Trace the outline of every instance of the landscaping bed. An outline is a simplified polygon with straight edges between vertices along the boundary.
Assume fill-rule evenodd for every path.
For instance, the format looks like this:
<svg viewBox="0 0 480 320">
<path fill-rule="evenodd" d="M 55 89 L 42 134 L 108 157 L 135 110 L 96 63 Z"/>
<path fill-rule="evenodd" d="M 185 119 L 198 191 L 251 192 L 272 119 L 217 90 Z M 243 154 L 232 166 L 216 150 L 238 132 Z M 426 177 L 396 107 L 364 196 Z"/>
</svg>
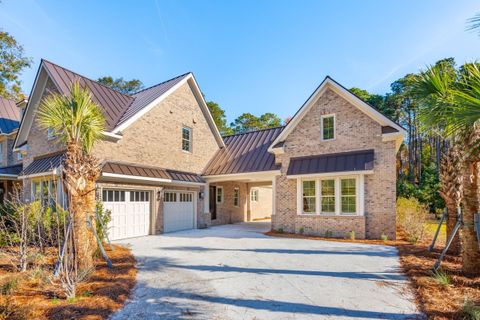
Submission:
<svg viewBox="0 0 480 320">
<path fill-rule="evenodd" d="M 369 244 L 394 246 L 398 249 L 401 265 L 404 271 L 408 276 L 415 295 L 417 304 L 420 311 L 427 315 L 428 319 L 444 320 L 457 319 L 480 319 L 480 277 L 467 277 L 461 274 L 461 257 L 447 254 L 438 273 L 433 274 L 431 269 L 441 252 L 445 244 L 445 231 L 442 227 L 437 243 L 433 252 L 429 252 L 428 249 L 436 229 L 436 221 L 426 222 L 424 235 L 420 241 L 415 244 L 408 243 L 401 231 L 397 231 L 397 241 L 339 239 L 283 233 L 272 231 L 265 233 L 270 236 L 309 239 L 316 240 L 349 242 Z M 476 316 L 472 316 L 476 311 Z"/>
<path fill-rule="evenodd" d="M 34 264 L 30 266 L 28 270 L 22 273 L 15 271 L 12 265 L 9 261 L 9 257 L 4 254 L 0 256 L 0 319 L 59 319 L 105 319 L 115 311 L 122 307 L 132 291 L 135 284 L 136 273 L 135 260 L 129 249 L 121 246 L 115 246 L 107 252 L 113 264 L 113 268 L 109 269 L 101 258 L 96 259 L 96 269 L 85 281 L 80 283 L 77 292 L 77 297 L 73 299 L 65 299 L 58 285 L 52 282 L 53 266 L 55 259 L 55 250 L 47 250 L 46 254 L 36 258 Z"/>
</svg>

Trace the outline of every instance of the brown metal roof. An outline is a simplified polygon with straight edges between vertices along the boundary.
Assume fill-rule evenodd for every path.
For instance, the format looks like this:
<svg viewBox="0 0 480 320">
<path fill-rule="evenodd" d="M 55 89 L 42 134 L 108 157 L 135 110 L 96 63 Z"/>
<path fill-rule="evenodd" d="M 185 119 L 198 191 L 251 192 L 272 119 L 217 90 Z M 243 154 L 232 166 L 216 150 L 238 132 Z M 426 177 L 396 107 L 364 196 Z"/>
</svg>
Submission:
<svg viewBox="0 0 480 320">
<path fill-rule="evenodd" d="M 275 159 L 274 155 L 268 152 L 268 148 L 280 133 L 284 127 L 273 128 L 238 134 L 225 137 L 224 140 L 226 147 L 219 150 L 210 162 L 204 172 L 204 175 L 213 175 L 230 174 L 278 170 L 281 166 L 275 164 Z"/>
<path fill-rule="evenodd" d="M 390 126 L 382 126 L 382 134 L 394 133 L 398 132 L 398 130 Z"/>
<path fill-rule="evenodd" d="M 18 164 L 18 165 L 9 166 L 0 168 L 0 176 L 5 175 L 18 175 L 22 170 L 23 165 L 22 164 Z"/>
<path fill-rule="evenodd" d="M 61 166 L 63 159 L 64 159 L 65 151 L 60 151 L 62 152 L 58 152 L 34 158 L 33 162 L 29 165 L 22 171 L 20 175 L 30 175 L 34 174 L 47 173 Z"/>
<path fill-rule="evenodd" d="M 129 164 L 109 161 L 104 164 L 102 170 L 103 173 L 109 173 L 133 176 L 138 176 L 143 177 L 165 179 L 187 182 L 205 183 L 205 181 L 200 175 L 193 173 L 179 171 L 175 170 L 167 169 L 156 167 L 146 166 L 134 164 Z"/>
<path fill-rule="evenodd" d="M 93 101 L 101 106 L 106 120 L 106 129 L 111 130 L 116 127 L 117 124 L 120 119 L 134 100 L 134 98 L 130 96 L 117 91 L 69 70 L 59 66 L 46 60 L 41 60 L 48 73 L 62 94 L 69 95 L 70 90 L 69 90 L 72 83 L 78 81 L 83 88 L 88 88 L 91 92 Z"/>
<path fill-rule="evenodd" d="M 287 175 L 300 175 L 320 173 L 346 172 L 355 171 L 373 170 L 374 164 L 374 150 L 361 150 L 363 151 L 358 151 L 339 153 L 318 155 L 312 156 L 292 158 L 288 168 Z"/>
<path fill-rule="evenodd" d="M 15 101 L 1 97 L 0 98 L 0 133 L 8 134 L 17 129 L 18 129 L 21 116 L 20 115 L 20 111 L 15 102 Z"/>
</svg>

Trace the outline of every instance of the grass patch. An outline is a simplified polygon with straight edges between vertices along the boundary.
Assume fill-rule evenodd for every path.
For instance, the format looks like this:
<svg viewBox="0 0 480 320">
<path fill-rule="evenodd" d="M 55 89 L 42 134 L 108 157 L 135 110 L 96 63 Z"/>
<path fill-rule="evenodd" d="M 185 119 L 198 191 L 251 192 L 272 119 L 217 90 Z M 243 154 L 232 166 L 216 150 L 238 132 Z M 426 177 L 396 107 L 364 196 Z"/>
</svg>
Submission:
<svg viewBox="0 0 480 320">
<path fill-rule="evenodd" d="M 470 299 L 466 299 L 463 306 L 463 312 L 466 318 L 466 319 L 475 320 L 480 320 L 480 306 L 473 303 Z"/>
<path fill-rule="evenodd" d="M 436 271 L 433 271 L 432 274 L 432 278 L 439 284 L 443 286 L 447 286 L 451 285 L 451 279 L 450 277 L 444 270 L 440 269 Z"/>
</svg>

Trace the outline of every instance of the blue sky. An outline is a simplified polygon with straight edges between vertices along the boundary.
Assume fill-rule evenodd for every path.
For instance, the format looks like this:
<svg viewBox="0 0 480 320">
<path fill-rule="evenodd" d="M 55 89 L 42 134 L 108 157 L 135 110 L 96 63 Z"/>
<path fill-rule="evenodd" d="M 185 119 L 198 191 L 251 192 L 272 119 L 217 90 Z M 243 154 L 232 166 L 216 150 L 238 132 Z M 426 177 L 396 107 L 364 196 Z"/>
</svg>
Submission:
<svg viewBox="0 0 480 320">
<path fill-rule="evenodd" d="M 392 81 L 445 57 L 455 57 L 458 63 L 477 59 L 480 52 L 480 36 L 466 30 L 466 20 L 480 11 L 480 1 L 416 0 L 388 1 L 381 0 L 319 1 L 246 0 L 238 1 L 161 0 L 117 1 L 77 1 L 3 0 L 0 4 L 0 28 L 13 34 L 25 48 L 27 55 L 34 59 L 34 65 L 22 75 L 24 91 L 29 94 L 40 59 L 45 58 L 93 79 L 106 75 L 139 79 L 149 86 L 188 71 L 193 71 L 207 99 L 215 100 L 226 110 L 229 122 L 244 111 L 259 114 L 272 111 L 284 118 L 294 114 L 325 76 L 329 75 L 347 87 L 355 86 L 377 93 L 386 93 Z"/>
</svg>

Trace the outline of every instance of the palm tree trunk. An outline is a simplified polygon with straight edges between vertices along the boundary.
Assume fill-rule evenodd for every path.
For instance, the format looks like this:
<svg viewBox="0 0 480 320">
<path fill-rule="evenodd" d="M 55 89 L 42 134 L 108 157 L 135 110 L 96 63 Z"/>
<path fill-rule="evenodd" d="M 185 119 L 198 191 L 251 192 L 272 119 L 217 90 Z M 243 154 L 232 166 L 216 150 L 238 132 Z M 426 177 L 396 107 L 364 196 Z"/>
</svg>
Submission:
<svg viewBox="0 0 480 320">
<path fill-rule="evenodd" d="M 467 161 L 465 166 L 464 177 L 464 190 L 463 205 L 464 203 L 463 217 L 464 225 L 461 231 L 462 259 L 463 261 L 462 271 L 468 275 L 476 275 L 480 274 L 480 258 L 479 245 L 474 227 L 474 214 L 478 213 L 480 208 L 479 189 L 479 184 L 480 162 L 476 161 Z"/>
<path fill-rule="evenodd" d="M 445 203 L 448 213 L 446 224 L 446 238 L 449 239 L 457 222 L 457 207 L 455 203 L 450 201 Z M 458 232 L 453 239 L 449 249 L 449 253 L 456 255 L 460 254 L 460 238 Z"/>
</svg>

